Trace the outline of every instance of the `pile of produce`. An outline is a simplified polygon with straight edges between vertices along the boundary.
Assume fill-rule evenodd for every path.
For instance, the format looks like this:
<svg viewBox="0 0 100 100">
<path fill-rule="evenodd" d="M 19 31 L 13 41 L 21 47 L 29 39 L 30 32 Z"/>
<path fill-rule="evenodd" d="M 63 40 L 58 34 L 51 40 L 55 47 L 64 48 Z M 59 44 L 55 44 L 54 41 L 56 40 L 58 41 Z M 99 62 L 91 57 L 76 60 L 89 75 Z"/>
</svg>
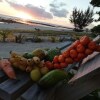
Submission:
<svg viewBox="0 0 100 100">
<path fill-rule="evenodd" d="M 61 50 L 57 48 L 48 50 L 49 51 L 45 51 L 41 49 L 38 49 L 40 48 L 34 50 L 30 53 L 25 53 L 21 54 L 11 51 L 10 54 L 10 58 L 8 59 L 1 59 L 0 62 L 0 67 L 6 74 L 10 79 L 16 79 L 15 69 L 13 68 L 21 69 L 19 70 L 25 71 L 31 74 L 30 75 L 30 76 L 33 81 L 38 83 L 40 86 L 45 87 L 49 87 L 54 85 L 58 83 L 58 82 L 67 78 L 67 72 L 63 69 L 69 66 L 67 65 L 73 64 L 73 63 L 82 61 L 84 58 L 91 54 L 95 51 L 100 52 L 100 45 L 93 41 L 88 37 L 87 36 L 83 36 L 80 40 L 76 40 L 72 45 L 63 52 L 61 52 Z"/>
</svg>

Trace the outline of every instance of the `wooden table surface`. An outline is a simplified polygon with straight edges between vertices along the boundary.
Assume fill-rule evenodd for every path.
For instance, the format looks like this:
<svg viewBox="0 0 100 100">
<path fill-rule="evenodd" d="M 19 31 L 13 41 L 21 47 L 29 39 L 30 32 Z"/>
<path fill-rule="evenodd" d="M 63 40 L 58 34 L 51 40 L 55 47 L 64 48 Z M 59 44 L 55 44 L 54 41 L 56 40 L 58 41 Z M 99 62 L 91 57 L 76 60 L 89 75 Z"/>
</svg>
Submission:
<svg viewBox="0 0 100 100">
<path fill-rule="evenodd" d="M 16 100 L 18 98 L 22 100 L 77 100 L 83 97 L 93 91 L 99 88 L 100 88 L 100 57 L 100 53 L 91 55 L 92 57 L 90 60 L 82 64 L 82 65 L 76 75 L 67 83 L 60 83 L 53 87 L 48 89 L 43 89 L 40 87 L 35 83 L 33 83 L 29 76 L 29 74 L 24 73 L 26 72 L 16 71 L 16 74 L 18 79 L 16 80 L 14 80 L 8 79 L 6 75 L 1 71 L 0 72 L 0 98 L 4 100 Z"/>
</svg>

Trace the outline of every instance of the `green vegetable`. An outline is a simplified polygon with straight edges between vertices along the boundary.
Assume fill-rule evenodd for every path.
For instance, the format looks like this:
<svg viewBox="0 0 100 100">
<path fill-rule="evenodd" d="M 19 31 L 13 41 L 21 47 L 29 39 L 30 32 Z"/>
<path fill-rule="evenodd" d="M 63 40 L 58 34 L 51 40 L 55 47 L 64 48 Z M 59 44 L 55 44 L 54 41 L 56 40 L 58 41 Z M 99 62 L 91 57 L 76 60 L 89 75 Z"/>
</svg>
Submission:
<svg viewBox="0 0 100 100">
<path fill-rule="evenodd" d="M 24 57 L 28 59 L 30 59 L 34 57 L 34 55 L 30 53 L 24 53 L 23 56 Z"/>
<path fill-rule="evenodd" d="M 51 87 L 55 85 L 59 82 L 65 79 L 66 79 L 67 75 L 67 73 L 63 70 L 56 69 L 54 70 L 53 70 L 44 75 L 39 81 L 38 83 L 41 87 L 46 88 Z"/>
<path fill-rule="evenodd" d="M 57 49 L 51 49 L 47 51 L 46 60 L 51 61 L 53 61 L 53 59 L 56 55 L 60 55 L 61 53 L 60 49 L 56 48 Z"/>
</svg>

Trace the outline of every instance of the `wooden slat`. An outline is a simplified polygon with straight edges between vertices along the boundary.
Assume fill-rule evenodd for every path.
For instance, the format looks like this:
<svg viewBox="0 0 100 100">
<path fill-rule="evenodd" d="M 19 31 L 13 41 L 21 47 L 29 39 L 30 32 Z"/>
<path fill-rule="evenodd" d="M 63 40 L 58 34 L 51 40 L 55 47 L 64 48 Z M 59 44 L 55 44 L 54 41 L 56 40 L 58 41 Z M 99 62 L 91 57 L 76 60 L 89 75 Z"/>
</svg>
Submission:
<svg viewBox="0 0 100 100">
<path fill-rule="evenodd" d="M 7 77 L 4 73 L 4 72 L 0 70 L 0 83 L 7 79 Z"/>
<path fill-rule="evenodd" d="M 97 54 L 99 55 L 95 55 L 95 54 L 91 55 L 90 60 L 86 60 L 88 61 L 82 65 L 78 72 L 70 81 L 71 82 L 76 80 L 77 79 L 78 79 L 83 76 L 99 68 L 100 66 L 100 53 Z M 94 55 L 94 57 L 92 56 Z M 91 57 L 92 57 L 92 58 L 91 59 Z"/>
<path fill-rule="evenodd" d="M 48 100 L 48 99 L 52 100 L 53 99 L 56 88 L 56 86 L 51 88 L 45 89 L 44 89 L 40 87 L 36 84 L 33 84 L 35 85 L 31 85 L 33 86 L 29 88 L 25 93 L 21 95 L 21 100 Z M 54 95 L 51 95 L 52 94 Z"/>
<path fill-rule="evenodd" d="M 32 85 L 25 93 L 21 95 L 21 100 L 38 100 L 38 96 L 41 91 L 40 87 L 39 87 L 36 83 Z"/>
<path fill-rule="evenodd" d="M 95 90 L 98 89 L 100 89 L 100 54 L 98 55 L 94 58 L 90 60 L 90 61 L 86 63 L 82 66 L 81 67 L 78 73 L 70 80 L 69 84 L 63 85 L 62 85 L 56 89 L 56 92 L 54 100 L 78 100 L 83 97 Z M 50 100 L 49 98 L 48 100 Z"/>
<path fill-rule="evenodd" d="M 22 93 L 29 88 L 32 84 L 32 82 L 29 76 L 25 73 L 19 73 L 21 74 L 17 74 L 17 78 L 19 79 L 15 80 L 11 80 L 9 79 L 5 81 L 0 84 L 0 98 L 2 98 L 4 100 L 15 100 L 15 98 L 19 97 L 21 94 Z"/>
<path fill-rule="evenodd" d="M 39 94 L 38 99 L 39 100 L 55 100 L 56 93 L 55 95 L 56 91 L 56 89 L 59 85 L 58 83 L 57 85 L 51 88 L 46 89 L 42 90 L 43 91 Z M 62 100 L 63 100 L 63 99 L 62 98 Z"/>
</svg>

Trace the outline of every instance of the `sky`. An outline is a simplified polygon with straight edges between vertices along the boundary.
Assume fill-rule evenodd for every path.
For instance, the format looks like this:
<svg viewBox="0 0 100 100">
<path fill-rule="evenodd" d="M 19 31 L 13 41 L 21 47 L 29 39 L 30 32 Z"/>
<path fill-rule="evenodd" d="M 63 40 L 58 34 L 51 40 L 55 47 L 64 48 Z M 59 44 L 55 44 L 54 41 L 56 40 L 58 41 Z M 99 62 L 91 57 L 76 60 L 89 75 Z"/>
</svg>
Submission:
<svg viewBox="0 0 100 100">
<path fill-rule="evenodd" d="M 22 20 L 29 19 L 39 21 L 50 23 L 54 24 L 61 25 L 69 27 L 73 27 L 73 26 L 70 22 L 69 20 L 71 13 L 72 12 L 74 7 L 77 7 L 79 9 L 85 10 L 89 7 L 87 6 L 90 6 L 92 10 L 93 7 L 88 3 L 92 0 L 0 0 L 0 14 L 2 14 L 18 17 L 24 19 Z M 90 27 L 94 25 L 100 24 L 95 22 L 91 24 Z M 100 10 L 99 8 L 95 8 L 94 10 L 95 12 Z M 96 16 L 95 14 L 94 18 L 98 18 L 97 14 Z"/>
</svg>

